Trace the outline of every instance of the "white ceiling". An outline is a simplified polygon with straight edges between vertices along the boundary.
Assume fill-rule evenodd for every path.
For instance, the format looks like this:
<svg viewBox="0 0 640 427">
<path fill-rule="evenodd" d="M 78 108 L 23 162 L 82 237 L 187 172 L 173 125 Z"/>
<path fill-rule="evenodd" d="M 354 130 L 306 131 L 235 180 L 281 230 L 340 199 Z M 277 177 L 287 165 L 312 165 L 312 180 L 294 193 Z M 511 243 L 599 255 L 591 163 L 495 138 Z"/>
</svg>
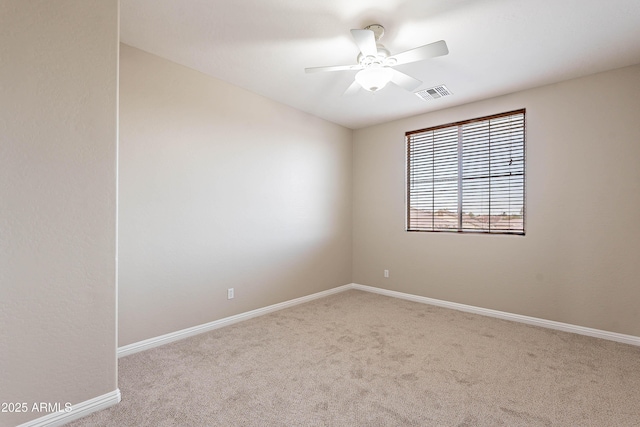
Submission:
<svg viewBox="0 0 640 427">
<path fill-rule="evenodd" d="M 640 0 L 121 0 L 121 41 L 130 45 L 202 72 L 279 102 L 353 129 L 620 67 L 640 63 Z M 354 79 L 355 71 L 305 74 L 305 67 L 355 64 L 358 51 L 348 30 L 379 22 L 386 29 L 381 41 L 392 54 L 443 39 L 448 43 L 449 55 L 396 67 L 402 71 L 425 82 L 417 90 L 445 84 L 454 95 L 442 99 L 426 101 L 392 84 L 377 93 L 361 91 L 353 96 L 341 96 Z"/>
</svg>

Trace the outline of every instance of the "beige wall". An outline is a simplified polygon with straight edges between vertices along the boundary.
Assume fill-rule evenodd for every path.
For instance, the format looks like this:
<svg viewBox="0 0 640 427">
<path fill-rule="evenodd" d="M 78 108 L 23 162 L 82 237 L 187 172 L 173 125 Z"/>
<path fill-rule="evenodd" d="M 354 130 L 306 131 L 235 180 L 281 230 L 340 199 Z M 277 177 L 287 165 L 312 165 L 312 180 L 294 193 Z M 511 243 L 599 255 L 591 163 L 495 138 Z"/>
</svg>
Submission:
<svg viewBox="0 0 640 427">
<path fill-rule="evenodd" d="M 640 66 L 635 66 L 359 130 L 354 133 L 354 282 L 444 300 L 638 336 L 640 332 L 640 214 Z M 527 108 L 526 237 L 438 233 L 405 233 L 405 131 L 518 109 Z M 390 278 L 383 279 L 383 269 L 390 269 Z"/>
<path fill-rule="evenodd" d="M 28 413 L 0 413 L 0 426 L 11 426 L 48 414 L 31 411 L 33 402 L 79 403 L 116 390 L 116 179 L 118 8 L 117 0 L 81 0 L 47 1 L 3 0 L 0 4 L 0 375 L 0 402 L 28 403 Z"/>
<path fill-rule="evenodd" d="M 352 131 L 292 109 L 213 78 L 126 45 L 122 45 L 120 85 L 119 222 L 119 342 L 121 346 L 346 284 L 351 283 L 351 221 Z M 227 301 L 227 288 L 235 288 L 236 299 Z"/>
</svg>

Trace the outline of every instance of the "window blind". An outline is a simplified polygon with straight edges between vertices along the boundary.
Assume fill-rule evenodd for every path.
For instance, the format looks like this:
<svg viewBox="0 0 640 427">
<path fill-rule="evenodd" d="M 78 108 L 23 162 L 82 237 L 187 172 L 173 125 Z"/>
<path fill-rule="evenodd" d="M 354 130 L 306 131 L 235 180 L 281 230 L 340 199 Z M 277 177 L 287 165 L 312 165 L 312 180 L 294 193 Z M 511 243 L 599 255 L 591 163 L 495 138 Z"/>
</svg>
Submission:
<svg viewBox="0 0 640 427">
<path fill-rule="evenodd" d="M 525 110 L 510 112 L 406 133 L 407 147 L 407 231 L 445 231 L 524 234 L 525 164 Z"/>
</svg>

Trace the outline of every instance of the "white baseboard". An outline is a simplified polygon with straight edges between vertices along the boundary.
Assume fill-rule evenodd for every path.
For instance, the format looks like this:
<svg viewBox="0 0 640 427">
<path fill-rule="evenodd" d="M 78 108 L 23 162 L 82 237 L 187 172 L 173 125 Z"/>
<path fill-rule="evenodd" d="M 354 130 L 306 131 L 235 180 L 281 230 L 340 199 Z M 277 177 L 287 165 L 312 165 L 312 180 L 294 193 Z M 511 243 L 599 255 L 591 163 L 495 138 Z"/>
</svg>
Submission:
<svg viewBox="0 0 640 427">
<path fill-rule="evenodd" d="M 120 389 L 116 390 L 78 404 L 72 405 L 71 409 L 68 413 L 63 411 L 48 414 L 44 416 L 22 424 L 16 427 L 58 427 L 80 418 L 84 417 L 90 414 L 107 408 L 120 402 L 121 398 Z"/>
<path fill-rule="evenodd" d="M 204 324 L 145 340 L 118 348 L 118 357 L 122 357 L 169 343 L 256 317 L 351 289 L 354 289 L 441 307 L 537 326 L 557 330 L 619 342 L 636 346 L 640 346 L 640 337 L 606 331 L 516 314 L 451 302 L 353 283 L 317 293 L 228 317 Z"/>
<path fill-rule="evenodd" d="M 442 307 L 512 321 L 557 330 L 579 334 L 637 346 L 640 346 L 640 337 L 601 330 L 548 320 L 505 312 L 446 301 L 378 288 L 359 284 L 351 284 L 350 288 L 379 294 Z"/>
<path fill-rule="evenodd" d="M 121 357 L 156 347 L 189 337 L 263 315 L 290 307 L 351 289 L 351 285 L 349 284 L 295 299 L 272 305 L 207 323 L 160 336 L 123 346 L 118 348 L 117 355 Z"/>
</svg>

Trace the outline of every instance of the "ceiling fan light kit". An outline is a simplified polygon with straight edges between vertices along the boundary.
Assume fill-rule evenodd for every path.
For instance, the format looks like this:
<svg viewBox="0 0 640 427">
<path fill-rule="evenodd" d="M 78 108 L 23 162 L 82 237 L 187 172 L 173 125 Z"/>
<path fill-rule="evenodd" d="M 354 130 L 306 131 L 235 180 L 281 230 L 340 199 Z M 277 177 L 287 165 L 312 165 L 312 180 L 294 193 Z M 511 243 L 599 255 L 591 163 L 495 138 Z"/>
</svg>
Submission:
<svg viewBox="0 0 640 427">
<path fill-rule="evenodd" d="M 315 67 L 305 69 L 306 73 L 333 71 L 360 70 L 355 76 L 355 81 L 344 94 L 351 94 L 358 90 L 358 85 L 365 90 L 375 92 L 382 89 L 391 82 L 411 92 L 423 83 L 419 80 L 392 68 L 394 66 L 423 60 L 448 54 L 447 44 L 442 40 L 416 48 L 391 56 L 389 51 L 378 41 L 384 34 L 384 27 L 378 24 L 373 24 L 361 29 L 352 29 L 351 33 L 360 51 L 356 60 L 357 64 L 341 66 Z"/>
<path fill-rule="evenodd" d="M 368 91 L 375 92 L 385 87 L 391 80 L 393 76 L 393 73 L 391 69 L 387 67 L 369 67 L 358 72 L 355 76 L 355 80 L 359 83 L 361 87 Z"/>
</svg>

